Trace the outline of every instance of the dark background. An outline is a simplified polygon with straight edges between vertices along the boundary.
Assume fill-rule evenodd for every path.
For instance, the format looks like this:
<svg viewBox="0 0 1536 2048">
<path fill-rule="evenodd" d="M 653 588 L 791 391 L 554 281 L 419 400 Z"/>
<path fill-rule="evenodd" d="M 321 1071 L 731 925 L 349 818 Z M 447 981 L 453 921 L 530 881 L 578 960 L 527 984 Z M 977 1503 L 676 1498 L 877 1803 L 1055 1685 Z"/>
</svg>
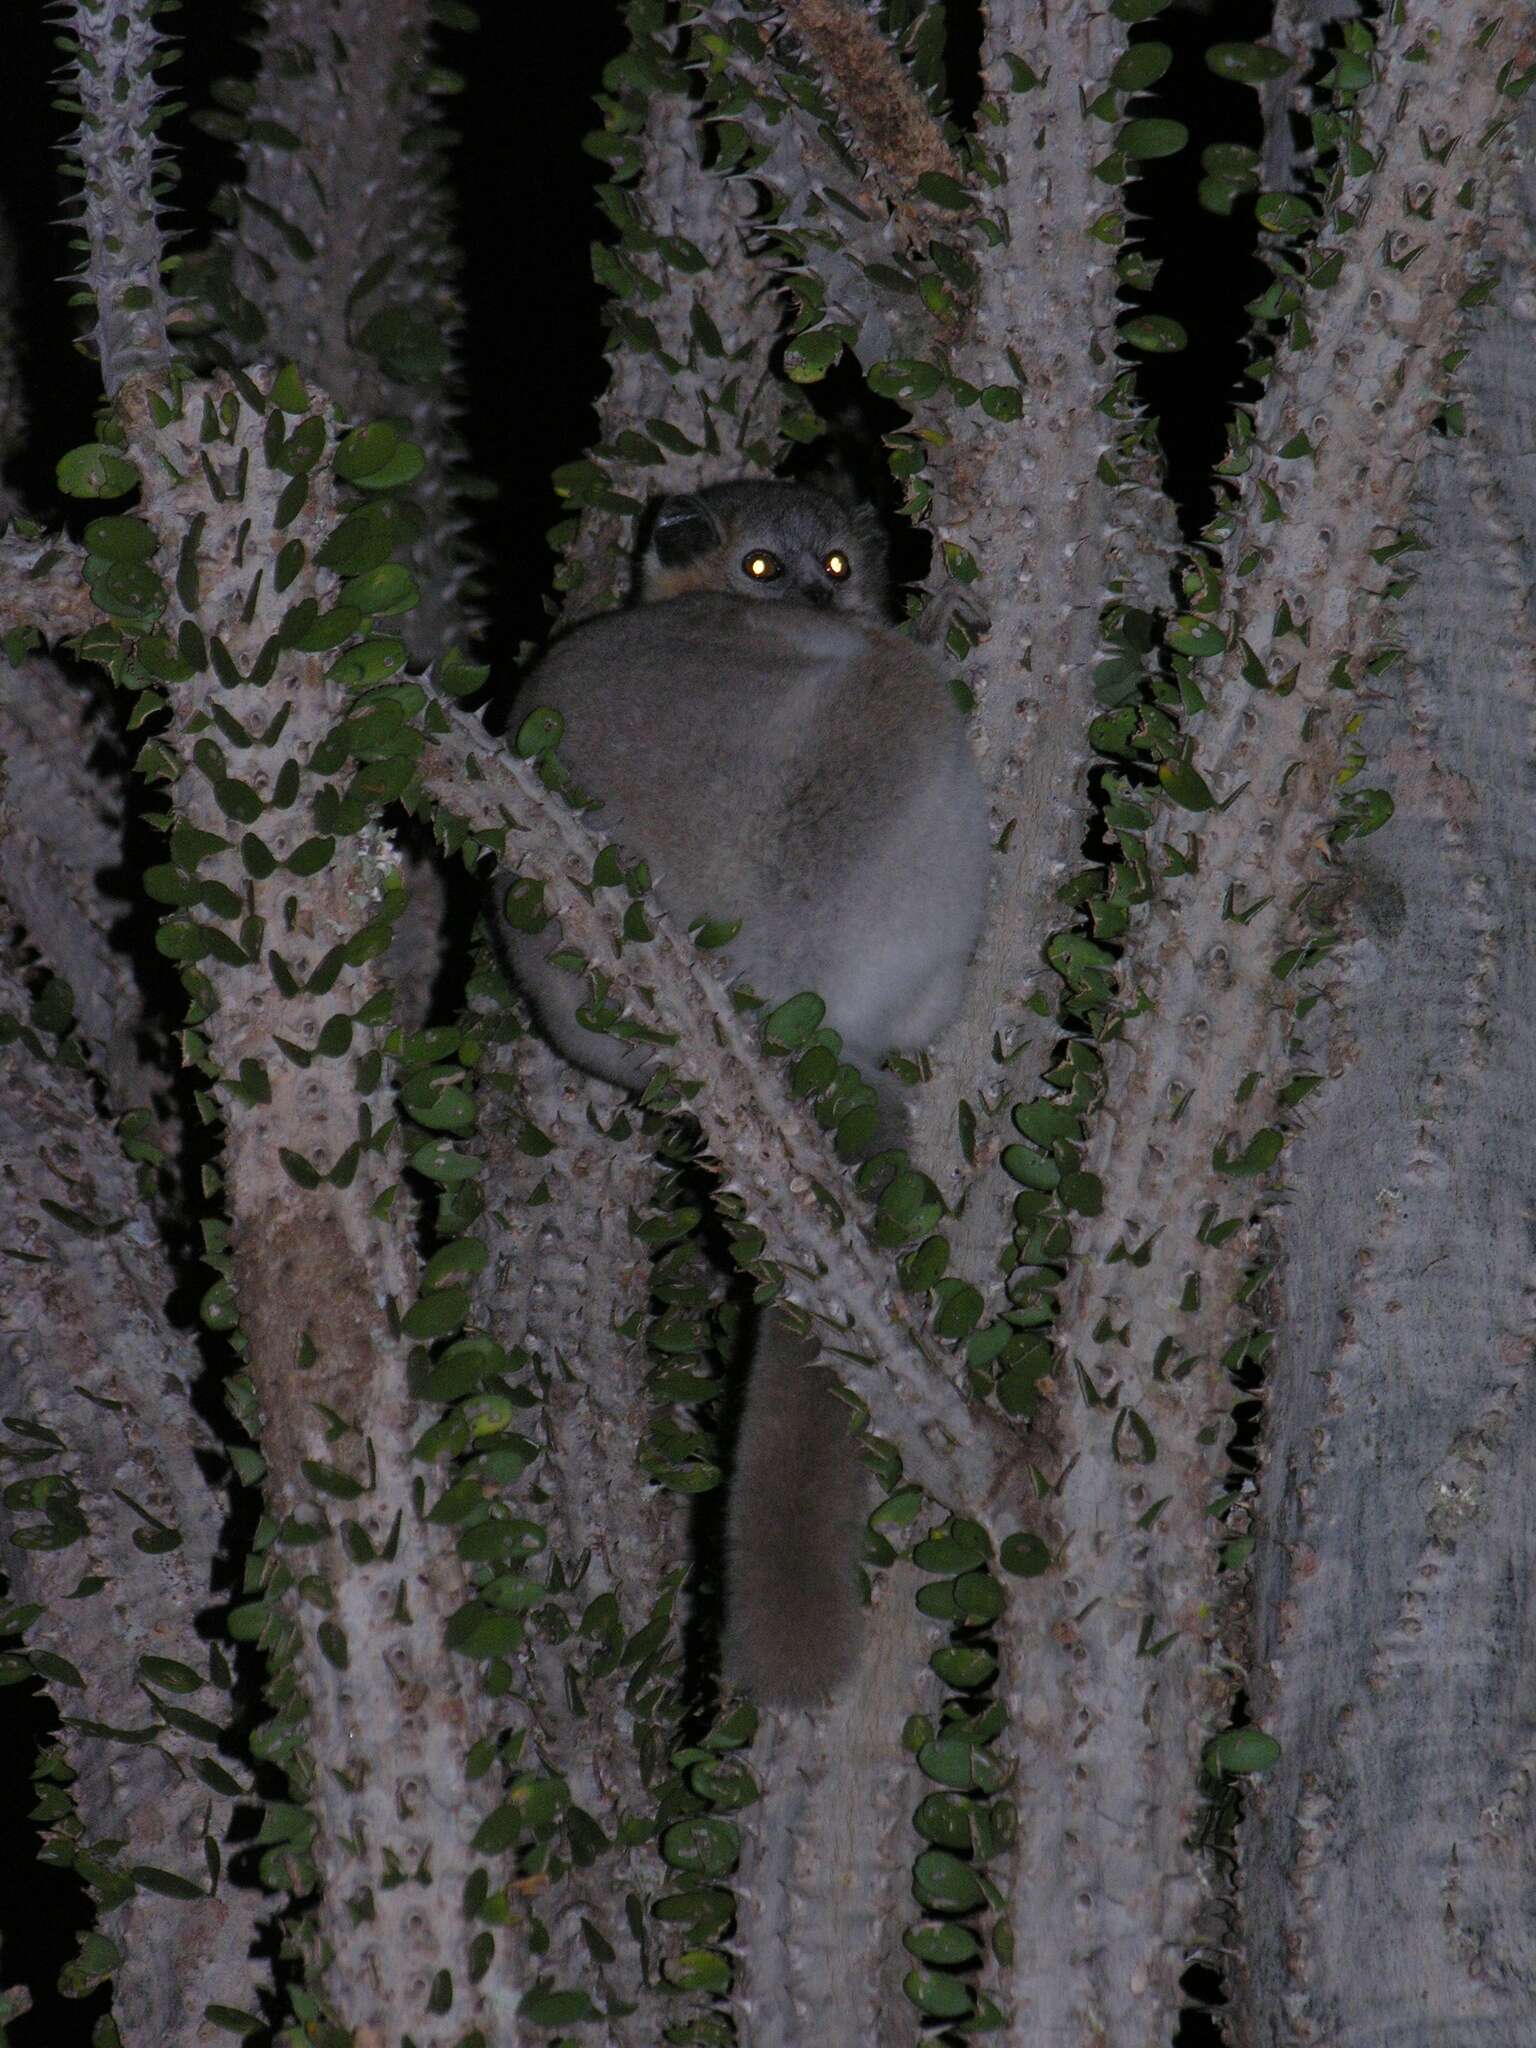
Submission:
<svg viewBox="0 0 1536 2048">
<path fill-rule="evenodd" d="M 440 54 L 467 82 L 447 113 L 461 133 L 459 236 L 466 260 L 465 431 L 474 467 L 498 492 L 478 513 L 478 538 L 488 562 L 490 626 L 482 652 L 505 682 L 519 643 L 544 637 L 551 557 L 544 535 L 559 514 L 548 474 L 583 451 L 596 430 L 592 404 L 604 384 L 603 331 L 587 253 L 602 226 L 591 196 L 602 167 L 582 150 L 604 64 L 625 46 L 618 0 L 498 8 L 493 0 L 478 35 L 444 34 Z M 1190 333 L 1186 354 L 1143 359 L 1139 387 L 1157 415 L 1185 530 L 1193 533 L 1213 509 L 1208 470 L 1221 453 L 1225 411 L 1241 387 L 1246 302 L 1262 288 L 1250 205 L 1241 202 L 1229 220 L 1198 212 L 1193 197 L 1206 142 L 1258 142 L 1258 103 L 1250 90 L 1218 81 L 1202 62 L 1207 42 L 1261 37 L 1268 24 L 1263 0 L 1224 0 L 1216 28 L 1199 12 L 1175 8 L 1135 32 L 1173 45 L 1176 65 L 1138 111 L 1174 115 L 1193 130 L 1183 154 L 1151 165 L 1130 194 L 1148 252 L 1164 264 L 1154 293 L 1136 308 L 1172 314 Z M 32 427 L 7 474 L 45 524 L 60 517 L 52 467 L 62 451 L 88 438 L 99 392 L 92 364 L 76 350 L 65 276 L 74 263 L 63 218 L 71 186 L 60 174 L 65 117 L 51 108 L 59 54 L 43 0 L 12 0 L 5 20 L 6 120 L 0 124 L 0 198 L 18 244 L 18 314 Z M 62 2003 L 51 1988 L 90 1916 L 70 1875 L 24 1865 L 23 1850 L 35 1746 L 55 1724 L 46 1700 L 15 1687 L 0 1693 L 6 1771 L 0 1774 L 0 1840 L 15 1845 L 7 1867 L 0 1983 L 29 1982 L 39 2004 L 12 2032 L 18 2048 L 85 2048 L 104 2000 Z M 192 109 L 205 106 L 211 79 L 254 70 L 254 53 L 240 40 L 241 10 L 222 4 L 187 7 L 162 25 L 184 38 L 184 61 L 171 75 Z M 183 173 L 174 199 L 192 243 L 204 235 L 208 201 L 233 168 L 233 155 L 178 115 L 166 131 Z M 955 61 L 951 92 L 962 117 L 975 103 L 976 0 L 950 5 Z M 1211 2019 L 1191 2009 L 1175 2038 L 1185 2048 L 1220 2039 Z M 1220 2002 L 1220 1980 L 1202 1968 L 1188 1979 L 1192 2002 Z"/>
</svg>

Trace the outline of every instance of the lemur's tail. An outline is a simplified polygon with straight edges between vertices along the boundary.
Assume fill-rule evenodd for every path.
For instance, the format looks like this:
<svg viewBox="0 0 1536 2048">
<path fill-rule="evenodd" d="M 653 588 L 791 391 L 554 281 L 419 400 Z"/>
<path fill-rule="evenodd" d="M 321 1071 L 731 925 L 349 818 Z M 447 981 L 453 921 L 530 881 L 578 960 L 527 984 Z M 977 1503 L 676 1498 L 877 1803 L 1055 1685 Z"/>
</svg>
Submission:
<svg viewBox="0 0 1536 2048">
<path fill-rule="evenodd" d="M 724 1654 L 726 1676 L 763 1704 L 805 1706 L 821 1702 L 851 1675 L 858 1661 L 864 1620 L 856 1576 L 870 1487 L 846 1404 L 829 1389 L 833 1374 L 815 1363 L 817 1348 L 771 1312 L 760 1317 L 737 1446 L 727 1520 L 727 1620 Z"/>
</svg>

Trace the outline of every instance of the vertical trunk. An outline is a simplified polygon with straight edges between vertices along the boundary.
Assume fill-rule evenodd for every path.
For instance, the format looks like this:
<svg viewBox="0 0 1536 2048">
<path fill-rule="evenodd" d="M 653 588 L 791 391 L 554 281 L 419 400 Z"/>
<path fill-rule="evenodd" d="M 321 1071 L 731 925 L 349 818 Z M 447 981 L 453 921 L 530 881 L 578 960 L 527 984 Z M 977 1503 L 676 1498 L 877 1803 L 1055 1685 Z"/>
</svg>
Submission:
<svg viewBox="0 0 1536 2048">
<path fill-rule="evenodd" d="M 572 1075 L 554 1053 L 532 1039 L 518 1047 L 519 1097 L 487 1115 L 489 1202 L 508 1221 L 500 1256 L 477 1296 L 486 1327 L 527 1344 L 537 1385 L 518 1392 L 531 1405 L 519 1425 L 547 1454 L 507 1507 L 540 1528 L 544 1546 L 528 1558 L 526 1631 L 515 1660 L 514 1707 L 488 1707 L 487 1721 L 509 1720 L 547 1771 L 559 1775 L 586 1820 L 576 1860 L 556 1866 L 536 1909 L 551 1936 L 542 1968 L 561 1988 L 596 1980 L 612 2043 L 650 2042 L 655 2021 L 646 2004 L 645 1961 L 625 1900 L 652 1903 L 666 1881 L 651 1824 L 672 1744 L 682 1661 L 675 1588 L 683 1521 L 674 1498 L 649 1485 L 637 1457 L 652 1409 L 644 1384 L 645 1358 L 634 1334 L 647 1298 L 648 1258 L 630 1229 L 655 1180 L 655 1165 L 641 1144 L 606 1135 L 587 1118 L 589 1106 L 609 1122 L 623 1107 L 619 1090 Z M 551 1149 L 529 1148 L 525 1114 Z"/>
<path fill-rule="evenodd" d="M 114 1976 L 114 2016 L 125 2044 L 212 2041 L 212 2025 L 181 2031 L 186 2014 L 256 2005 L 263 1968 L 250 1954 L 268 1905 L 253 1888 L 232 1885 L 222 1856 L 246 1774 L 228 1766 L 236 1708 L 231 1655 L 204 1637 L 197 1620 L 214 1600 L 225 1497 L 205 1484 L 203 1470 L 224 1468 L 221 1450 L 190 1403 L 202 1367 L 194 1337 L 166 1328 L 162 1307 L 176 1280 L 148 1227 L 135 1169 L 94 1107 L 92 1083 L 64 1049 L 45 1058 L 41 1027 L 5 1033 L 0 1129 L 6 1223 L 0 1307 L 0 1406 L 5 1412 L 7 1630 L 26 1640 L 3 1659 L 7 1685 L 26 1675 L 27 1662 L 53 1686 L 64 1725 L 35 1779 L 35 1821 L 52 1865 L 75 1870 L 101 1903 L 100 1933 L 63 1972 L 68 1995 L 83 1996 L 104 1975 Z M 28 998 L 9 949 L 0 955 L 0 1016 L 7 1027 L 29 1016 Z M 176 1893 L 174 1936 L 168 1940 L 166 1891 Z"/>
<path fill-rule="evenodd" d="M 1397 811 L 1391 826 L 1342 865 L 1346 931 L 1327 1055 L 1332 1079 L 1292 1157 L 1282 1346 L 1268 1395 L 1267 1532 L 1256 1554 L 1253 1709 L 1283 1746 L 1278 1768 L 1253 1791 L 1241 1839 L 1246 1936 L 1240 2035 L 1245 2044 L 1506 2044 L 1536 2029 L 1536 1871 L 1528 1849 L 1536 1631 L 1529 1563 L 1536 1537 L 1536 1411 L 1529 1388 L 1536 1324 L 1530 1288 L 1530 1194 L 1536 1159 L 1529 1109 L 1536 1059 L 1536 971 L 1530 881 L 1536 862 L 1530 759 L 1536 667 L 1528 537 L 1536 528 L 1536 491 L 1526 451 L 1536 438 L 1531 229 L 1536 188 L 1529 171 L 1504 201 L 1501 284 L 1465 368 L 1467 439 L 1447 441 L 1423 474 L 1417 585 L 1403 606 L 1410 658 L 1386 679 L 1370 711 L 1370 751 L 1385 754 Z"/>
<path fill-rule="evenodd" d="M 903 1970 L 912 1966 L 900 1943 L 910 1904 L 911 1810 L 923 1793 L 922 1781 L 901 1757 L 902 1719 L 919 1702 L 913 1672 L 933 1633 L 913 1604 L 919 1576 L 904 1564 L 883 1574 L 867 1627 L 864 1656 L 857 1678 L 827 1709 L 774 1717 L 755 1746 L 751 1758 L 764 1791 L 744 1834 L 743 1859 L 735 1881 L 742 1924 L 741 1994 L 753 2048 L 832 2048 L 832 2044 L 897 2042 L 908 2037 L 915 2016 L 900 1987 Z"/>
<path fill-rule="evenodd" d="M 400 624 L 418 661 L 436 658 L 466 632 L 464 526 L 453 466 L 462 459 L 453 375 L 461 312 L 451 218 L 440 160 L 445 141 L 432 100 L 431 10 L 424 0 L 264 0 L 263 59 L 243 128 L 244 178 L 227 197 L 237 223 L 229 235 L 229 279 L 247 352 L 264 361 L 294 361 L 331 396 L 350 423 L 400 415 L 428 460 L 412 491 L 427 521 L 408 553 L 421 598 Z"/>
</svg>

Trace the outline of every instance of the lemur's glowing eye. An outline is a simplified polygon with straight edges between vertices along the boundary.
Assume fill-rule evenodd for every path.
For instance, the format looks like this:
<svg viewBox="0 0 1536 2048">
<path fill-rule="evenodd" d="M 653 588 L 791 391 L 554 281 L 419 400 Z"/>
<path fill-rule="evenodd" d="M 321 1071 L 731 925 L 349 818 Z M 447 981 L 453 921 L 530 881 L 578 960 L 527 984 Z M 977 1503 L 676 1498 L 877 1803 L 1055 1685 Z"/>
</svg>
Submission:
<svg viewBox="0 0 1536 2048">
<path fill-rule="evenodd" d="M 750 552 L 743 558 L 741 566 L 744 573 L 750 580 L 764 583 L 777 579 L 783 572 L 783 564 L 777 556 L 767 550 L 757 549 Z"/>
<path fill-rule="evenodd" d="M 847 579 L 851 572 L 851 563 L 846 554 L 839 550 L 834 550 L 824 558 L 822 566 L 827 576 L 834 581 L 840 582 Z"/>
</svg>

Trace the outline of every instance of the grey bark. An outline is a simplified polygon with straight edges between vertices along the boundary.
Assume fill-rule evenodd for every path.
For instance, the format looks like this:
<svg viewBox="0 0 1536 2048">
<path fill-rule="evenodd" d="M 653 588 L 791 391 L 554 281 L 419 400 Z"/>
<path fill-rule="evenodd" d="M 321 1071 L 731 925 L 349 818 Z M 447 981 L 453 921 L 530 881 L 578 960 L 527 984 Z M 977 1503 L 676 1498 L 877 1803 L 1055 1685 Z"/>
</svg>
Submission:
<svg viewBox="0 0 1536 2048">
<path fill-rule="evenodd" d="M 637 515 L 648 500 L 739 476 L 773 460 L 785 390 L 769 359 L 781 325 L 781 306 L 757 275 L 745 246 L 752 203 L 743 182 L 710 173 L 703 164 L 700 127 L 680 67 L 669 65 L 647 101 L 639 146 L 644 173 L 635 191 L 625 193 L 625 214 L 658 252 L 625 251 L 628 267 L 647 284 L 642 325 L 616 333 L 609 381 L 598 403 L 600 487 L 575 496 L 582 513 L 558 579 L 567 596 L 559 621 L 563 627 L 626 598 L 631 590 Z M 664 251 L 673 244 L 697 254 L 698 270 L 670 266 Z M 652 62 L 665 63 L 653 45 Z"/>
<path fill-rule="evenodd" d="M 1433 2048 L 1524 2040 L 1536 2024 L 1535 1874 L 1528 1848 L 1536 1741 L 1536 1646 L 1530 1566 L 1536 1523 L 1530 1189 L 1535 1168 L 1528 1104 L 1536 1041 L 1532 919 L 1533 577 L 1536 307 L 1531 291 L 1535 186 L 1529 166 L 1503 193 L 1496 222 L 1500 283 L 1466 366 L 1467 439 L 1445 441 L 1425 466 L 1413 515 L 1427 545 L 1403 609 L 1409 660 L 1372 695 L 1369 746 L 1386 758 L 1398 809 L 1390 827 L 1344 864 L 1346 938 L 1331 987 L 1326 1087 L 1293 1154 L 1283 1218 L 1282 1332 L 1266 1410 L 1265 1522 L 1254 1586 L 1254 1709 L 1284 1746 L 1277 1769 L 1254 1788 L 1242 1834 L 1242 2040 L 1272 2048 Z"/>
<path fill-rule="evenodd" d="M 563 1874 L 541 1911 L 552 1935 L 546 1966 L 559 1983 L 577 1985 L 593 1972 L 589 1930 L 596 1927 L 618 1958 L 599 1975 L 608 2004 L 605 2039 L 647 2045 L 655 2034 L 644 1969 L 624 1908 L 625 1897 L 655 1898 L 668 1877 L 649 1825 L 665 1770 L 664 1738 L 678 1712 L 682 1656 L 676 1561 L 687 1543 L 680 1501 L 652 1486 L 636 1460 L 649 1418 L 641 1347 L 624 1331 L 645 1307 L 650 1258 L 630 1229 L 653 1187 L 657 1170 L 637 1136 L 612 1134 L 624 1107 L 620 1090 L 574 1073 L 536 1038 L 519 1042 L 509 1065 L 517 1090 L 486 1114 L 490 1198 L 508 1223 L 476 1301 L 487 1328 L 519 1334 L 534 1355 L 542 1399 L 537 1432 L 548 1458 L 536 1477 L 548 1483 L 550 1550 L 534 1561 L 564 1619 L 558 1627 L 535 1617 L 518 1659 L 518 1708 L 545 1767 L 560 1771 L 575 1803 L 615 1840 L 614 1854 Z M 634 1666 L 581 1628 L 593 1601 L 616 1602 L 615 1628 L 629 1640 L 657 1613 L 667 1622 L 642 1687 L 633 1689 Z M 554 1149 L 533 1158 L 518 1142 L 528 1119 Z"/>
<path fill-rule="evenodd" d="M 1104 82 L 1124 47 L 1124 29 L 1108 12 L 1077 4 L 1042 13 L 1021 0 L 990 8 L 982 54 L 984 83 L 1006 116 L 998 135 L 999 209 L 1010 225 L 1009 259 L 983 263 L 975 322 L 957 355 L 961 373 L 979 387 L 1013 384 L 1012 351 L 1026 375 L 1021 418 L 1005 428 L 965 411 L 954 415 L 956 446 L 933 461 L 935 536 L 966 546 L 983 570 L 975 593 L 989 626 L 963 673 L 979 697 L 978 744 L 999 838 L 993 905 L 964 1012 L 939 1049 L 953 1084 L 920 1113 L 919 1148 L 925 1158 L 946 1159 L 953 1153 L 954 1097 L 965 1093 L 983 1111 L 974 1163 L 961 1179 L 969 1198 L 955 1237 L 957 1268 L 976 1284 L 995 1282 L 1013 1189 L 995 1163 L 1011 1132 L 997 1112 L 1047 1065 L 1057 1023 L 1028 1006 L 1055 988 L 1043 941 L 1063 920 L 1057 892 L 1082 865 L 1087 819 L 1089 680 L 1102 648 L 1102 618 L 1116 583 L 1143 603 L 1162 605 L 1166 592 L 1149 590 L 1175 534 L 1169 505 L 1157 489 L 1155 454 L 1139 445 L 1134 401 L 1101 407 L 1113 371 L 1090 356 L 1091 342 L 1112 357 L 1118 283 L 1112 248 L 1089 231 L 1120 210 L 1114 190 L 1096 179 L 1079 131 L 1086 82 Z M 1010 54 L 1026 62 L 1044 82 L 1030 93 L 1011 91 Z"/>
<path fill-rule="evenodd" d="M 261 944 L 209 986 L 202 1071 L 218 1093 L 225 1133 L 223 1172 L 234 1230 L 230 1271 L 249 1376 L 237 1384 L 268 1468 L 267 1499 L 284 1535 L 263 1562 L 259 1591 L 269 1602 L 270 1698 L 297 1794 L 316 1804 L 313 1850 L 324 1901 L 306 1936 L 314 1978 L 363 2029 L 406 2015 L 417 2039 L 436 2048 L 491 2012 L 498 1976 L 472 1981 L 465 1952 L 473 1933 L 461 1920 L 454 1944 L 460 1995 L 447 2016 L 431 2007 L 433 1973 L 443 1964 L 436 1934 L 396 1872 L 427 1872 L 457 1902 L 478 1862 L 471 1840 L 500 1788 L 465 1778 L 465 1732 L 479 1732 L 465 1666 L 444 1654 L 443 1630 L 466 1594 L 464 1569 L 422 1516 L 406 1338 L 393 1305 L 412 1302 L 421 1282 L 395 1148 L 360 1141 L 359 1092 L 371 1093 L 361 1067 L 381 1027 L 358 1027 L 339 1056 L 322 1056 L 318 1037 L 331 1016 L 351 1017 L 388 988 L 376 956 L 316 973 L 333 946 L 380 914 L 397 869 L 389 841 L 375 824 L 362 832 L 356 862 L 334 861 L 307 883 L 303 918 L 285 916 L 292 881 L 283 863 L 310 834 L 308 804 L 271 802 L 286 763 L 297 780 L 347 705 L 323 655 L 296 654 L 270 682 L 220 686 L 210 668 L 177 693 L 164 743 L 181 771 L 173 786 L 178 816 L 214 843 L 205 864 L 286 957 L 286 982 Z M 210 448 L 196 407 L 157 417 L 143 382 L 126 387 L 120 412 L 143 477 L 141 512 L 171 557 L 196 530 L 200 616 L 220 625 L 243 677 L 300 594 L 328 604 L 339 580 L 312 559 L 336 518 L 334 471 L 316 474 L 305 510 L 286 530 L 306 536 L 310 559 L 284 596 L 256 564 L 283 543 L 272 514 L 285 477 L 265 462 L 263 416 L 227 383 L 214 386 L 223 431 Z M 279 742 L 233 758 L 260 803 L 261 840 L 275 863 L 249 870 L 221 801 L 230 756 L 197 750 L 214 692 L 226 714 Z M 224 498 L 209 505 L 202 462 L 216 465 Z M 274 691 L 288 692 L 292 715 L 273 732 Z M 248 1061 L 265 1080 L 259 1091 L 240 1079 Z M 359 1730 L 367 1730 L 368 1760 L 359 1765 Z"/>
<path fill-rule="evenodd" d="M 90 764 L 94 747 L 112 748 L 104 726 L 97 724 L 90 699 L 68 683 L 52 661 L 35 656 L 15 668 L 0 663 L 0 896 L 50 969 L 71 984 L 75 1017 L 116 1112 L 149 1105 L 167 1076 L 145 1058 L 138 1041 L 145 1022 L 129 956 L 112 946 L 102 876 L 123 861 L 123 806 L 118 788 Z"/>
<path fill-rule="evenodd" d="M 1253 476 L 1222 560 L 1229 654 L 1192 729 L 1217 808 L 1164 819 L 1162 847 L 1199 832 L 1199 872 L 1165 879 L 1136 925 L 1118 970 L 1131 1013 L 1109 1047 L 1106 1108 L 1084 1158 L 1103 1186 L 1102 1213 L 1081 1226 L 1058 1331 L 1065 1371 L 1081 1376 L 1056 1404 L 1061 1480 L 1049 1510 L 1064 1569 L 1015 1642 L 1009 1697 L 1015 1722 L 1059 1762 L 1040 1782 L 1024 1836 L 1061 1878 L 1019 1931 L 1013 2009 L 1051 2043 L 1107 2037 L 1123 2048 L 1164 2040 L 1200 1903 L 1200 1874 L 1186 1846 L 1196 1824 L 1199 1753 L 1220 1724 L 1230 1683 L 1215 1623 L 1221 1603 L 1215 1533 L 1206 1509 L 1225 1489 L 1226 1361 L 1255 1327 L 1242 1277 L 1257 1255 L 1251 1227 L 1214 1241 L 1207 1222 L 1253 1215 L 1252 1184 L 1220 1169 L 1260 1128 L 1284 1128 L 1283 1089 L 1306 1062 L 1297 988 L 1279 968 L 1318 875 L 1353 743 L 1337 663 L 1364 682 L 1366 661 L 1387 635 L 1372 557 L 1408 521 L 1411 483 L 1436 404 L 1439 360 L 1461 295 L 1477 274 L 1480 220 L 1452 196 L 1497 168 L 1474 147 L 1438 168 L 1425 157 L 1420 131 L 1479 138 L 1499 109 L 1495 67 L 1446 30 L 1440 70 L 1420 67 L 1419 29 L 1385 24 L 1361 127 L 1376 160 L 1371 191 L 1340 191 L 1364 218 L 1328 239 L 1344 256 L 1338 284 L 1308 301 L 1318 339 L 1285 360 L 1255 415 Z M 1427 184 L 1438 199 L 1415 266 L 1395 267 L 1406 243 L 1391 196 Z M 1258 691 L 1238 673 L 1246 645 L 1272 684 Z M 1306 625 L 1289 647 L 1283 606 Z"/>
<path fill-rule="evenodd" d="M 857 1682 L 817 1713 L 793 1710 L 769 1718 L 751 1756 L 763 1797 L 749 1812 L 742 1863 L 734 1881 L 739 1902 L 742 1962 L 740 1998 L 754 2048 L 803 2048 L 807 2043 L 897 2042 L 912 2028 L 912 2010 L 900 1982 L 911 1961 L 900 1945 L 908 1912 L 910 1817 L 924 1783 L 900 1758 L 901 1725 L 923 1694 L 937 1694 L 936 1681 L 914 1687 L 913 1676 L 933 1633 L 914 1605 L 920 1575 L 901 1563 L 878 1577 Z"/>
<path fill-rule="evenodd" d="M 77 58 L 71 73 L 80 125 L 74 141 L 85 169 L 81 211 L 87 253 L 81 279 L 94 298 L 94 344 L 106 393 L 111 397 L 135 371 L 167 371 L 172 361 L 168 322 L 170 296 L 162 274 L 163 240 L 158 215 L 156 177 L 163 155 L 157 112 L 161 85 L 156 73 L 168 47 L 144 8 L 118 15 L 84 0 L 73 0 L 63 15 L 67 49 Z"/>
<path fill-rule="evenodd" d="M 1356 0 L 1278 0 L 1267 41 L 1289 58 L 1292 70 L 1260 88 L 1264 125 L 1259 174 L 1264 191 L 1299 190 L 1306 170 L 1316 160 L 1308 135 L 1309 118 L 1318 101 L 1308 82 L 1309 73 L 1324 63 L 1327 32 L 1341 22 L 1358 17 L 1361 10 Z"/>
<path fill-rule="evenodd" d="M 127 1157 L 98 1112 L 89 1075 L 61 1053 L 49 1059 L 21 1038 L 6 1046 L 0 1108 L 0 1184 L 6 1221 L 0 1308 L 0 1405 L 6 1417 L 9 1615 L 39 1607 L 17 1632 L 54 1688 L 63 1720 L 57 1745 L 73 1774 L 66 1795 L 49 1779 L 41 1816 L 54 1861 L 105 1870 L 127 1894 L 101 1917 L 101 1929 L 120 1949 L 114 2012 L 125 2041 L 209 2044 L 219 2032 L 201 2017 L 205 2004 L 252 2007 L 261 1970 L 249 1953 L 270 1904 L 256 1888 L 230 1884 L 224 1844 L 247 1774 L 231 1771 L 218 1736 L 234 1717 L 232 1665 L 200 1635 L 199 1619 L 221 1597 L 214 1581 L 227 1497 L 198 1467 L 224 1464 L 221 1448 L 192 1405 L 202 1366 L 195 1340 L 167 1328 L 163 1306 L 175 1283 Z M 181 1902 L 178 1939 L 165 1939 L 166 1901 L 131 1880 L 145 1866 L 200 1894 Z M 0 958 L 0 1012 L 25 1020 L 29 998 L 13 957 Z M 50 1530 L 71 1540 L 34 1546 Z"/>
<path fill-rule="evenodd" d="M 437 157 L 444 144 L 431 106 L 430 9 L 423 0 L 266 0 L 261 69 L 253 85 L 250 113 L 263 126 L 247 135 L 229 252 L 233 284 L 262 314 L 261 360 L 301 363 L 352 423 L 403 413 L 428 462 L 412 491 L 429 517 L 410 558 L 423 598 L 400 624 L 418 661 L 436 657 L 468 629 L 466 530 L 453 471 L 464 455 L 457 427 L 458 398 L 442 367 L 406 369 L 369 327 L 383 313 L 422 323 L 413 346 L 441 347 L 448 363 L 462 323 L 451 222 Z"/>
</svg>

